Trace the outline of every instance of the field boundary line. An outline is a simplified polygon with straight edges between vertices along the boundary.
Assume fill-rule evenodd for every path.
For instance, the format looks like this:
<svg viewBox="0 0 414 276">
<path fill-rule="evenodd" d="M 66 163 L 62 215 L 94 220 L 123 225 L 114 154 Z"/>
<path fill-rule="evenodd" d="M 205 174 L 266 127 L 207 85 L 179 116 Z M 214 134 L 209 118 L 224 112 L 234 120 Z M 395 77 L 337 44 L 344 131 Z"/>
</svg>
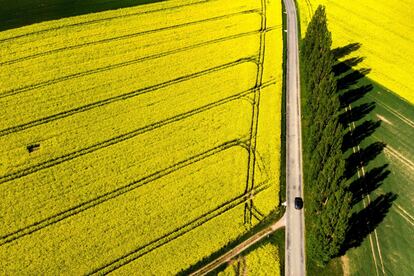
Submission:
<svg viewBox="0 0 414 276">
<path fill-rule="evenodd" d="M 93 41 L 88 42 L 83 44 L 79 44 L 67 47 L 59 48 L 19 58 L 2 62 L 0 62 L 0 66 L 5 65 L 9 65 L 28 60 L 36 58 L 45 56 L 51 54 L 58 53 L 63 51 L 67 51 L 100 44 L 109 43 L 114 41 L 118 41 L 130 38 L 142 36 L 159 32 L 167 31 L 176 29 L 183 28 L 193 25 L 203 24 L 204 23 L 213 21 L 217 21 L 228 18 L 234 17 L 245 14 L 253 14 L 258 12 L 258 9 L 253 9 L 240 12 L 228 14 L 220 16 L 204 19 L 196 21 L 179 24 L 161 28 L 157 29 L 148 30 L 136 33 L 124 35 L 116 37 L 109 38 Z"/>
<path fill-rule="evenodd" d="M 265 183 L 258 186 L 248 194 L 243 194 L 221 205 L 216 209 L 205 214 L 201 217 L 196 219 L 169 233 L 145 245 L 140 247 L 109 263 L 86 274 L 88 275 L 107 274 L 125 265 L 162 246 L 178 238 L 218 216 L 238 206 L 249 199 L 250 197 L 258 194 L 270 187 Z"/>
<path fill-rule="evenodd" d="M 202 4 L 209 2 L 219 1 L 217 0 L 201 0 L 190 3 L 181 5 L 172 6 L 167 8 L 156 9 L 148 11 L 144 11 L 128 14 L 114 16 L 110 17 L 91 20 L 89 21 L 74 23 L 66 25 L 54 27 L 37 31 L 11 37 L 6 38 L 4 39 L 0 39 L 0 43 L 15 39 L 24 37 L 43 33 L 73 27 L 92 24 L 99 22 L 108 21 L 121 18 L 125 18 L 130 17 L 159 12 L 167 10 L 172 10 L 181 8 L 191 6 Z"/>
<path fill-rule="evenodd" d="M 249 36 L 254 35 L 261 32 L 261 30 L 256 30 L 247 32 L 207 41 L 176 49 L 171 50 L 164 52 L 151 55 L 119 63 L 84 71 L 83 72 L 79 72 L 49 80 L 43 81 L 22 87 L 14 89 L 4 91 L 0 93 L 0 98 L 10 97 L 15 95 L 51 85 L 73 79 L 86 76 L 92 75 L 103 72 L 124 67 L 135 64 L 138 64 L 146 61 L 164 57 L 182 52 L 188 51 L 218 43 Z"/>
<path fill-rule="evenodd" d="M 83 112 L 115 102 L 131 98 L 138 96 L 161 89 L 183 82 L 192 80 L 192 79 L 201 77 L 209 74 L 240 65 L 246 63 L 252 62 L 256 62 L 253 56 L 251 56 L 228 63 L 204 70 L 188 75 L 182 76 L 172 80 L 150 86 L 140 89 L 134 90 L 130 92 L 125 93 L 109 98 L 99 101 L 88 104 L 66 111 L 55 114 L 22 124 L 4 129 L 0 131 L 0 137 L 23 130 L 43 124 L 60 119 L 73 115 L 77 113 Z"/>
<path fill-rule="evenodd" d="M 180 161 L 166 168 L 150 174 L 128 184 L 89 200 L 84 202 L 64 211 L 47 218 L 39 221 L 21 229 L 0 237 L 0 246 L 11 242 L 20 238 L 38 231 L 44 228 L 80 213 L 107 201 L 143 186 L 170 174 L 178 170 L 191 165 L 236 146 L 240 146 L 240 144 L 247 140 L 247 137 L 243 138 L 231 140 L 208 150 L 186 159 Z"/>
<path fill-rule="evenodd" d="M 261 87 L 263 80 L 263 71 L 265 54 L 266 38 L 266 33 L 265 31 L 267 26 L 266 9 L 266 0 L 261 0 L 261 16 L 260 39 L 260 45 L 258 51 L 257 71 L 255 87 L 253 100 L 252 115 L 250 130 L 249 149 L 248 161 L 247 168 L 247 175 L 245 192 L 247 193 L 254 188 L 254 183 L 256 160 L 256 145 L 259 117 L 260 101 Z M 244 222 L 251 225 L 253 201 L 252 199 L 246 203 L 245 207 Z"/>
<path fill-rule="evenodd" d="M 142 127 L 130 132 L 122 134 L 112 138 L 82 149 L 39 163 L 33 166 L 4 175 L 0 177 L 0 184 L 25 176 L 41 170 L 46 169 L 70 160 L 96 151 L 113 145 L 123 141 L 125 141 L 134 137 L 153 130 L 190 117 L 192 116 L 222 105 L 254 92 L 254 88 L 253 88 L 217 101 L 192 110 Z M 264 84 L 265 87 L 271 85 L 276 81 L 270 81 Z"/>
</svg>

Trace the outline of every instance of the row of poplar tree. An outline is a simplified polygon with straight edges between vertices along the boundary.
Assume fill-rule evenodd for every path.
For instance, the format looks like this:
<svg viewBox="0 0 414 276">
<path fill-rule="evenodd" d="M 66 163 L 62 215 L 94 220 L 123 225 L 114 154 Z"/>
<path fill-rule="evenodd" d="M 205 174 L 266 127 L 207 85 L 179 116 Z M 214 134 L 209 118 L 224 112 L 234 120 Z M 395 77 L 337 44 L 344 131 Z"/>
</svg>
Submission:
<svg viewBox="0 0 414 276">
<path fill-rule="evenodd" d="M 332 38 L 327 26 L 327 21 L 324 7 L 319 6 L 310 22 L 301 46 L 301 63 L 302 85 L 305 100 L 304 105 L 304 159 L 306 171 L 305 175 L 306 205 L 306 217 L 311 219 L 306 221 L 307 227 L 307 238 L 308 258 L 320 265 L 326 264 L 329 260 L 338 255 L 345 241 L 352 206 L 351 203 L 352 195 L 347 189 L 346 184 L 344 155 L 341 148 L 343 142 L 344 128 L 339 119 L 341 109 L 337 86 L 337 80 L 332 70 L 335 63 L 335 58 L 331 50 Z"/>
</svg>

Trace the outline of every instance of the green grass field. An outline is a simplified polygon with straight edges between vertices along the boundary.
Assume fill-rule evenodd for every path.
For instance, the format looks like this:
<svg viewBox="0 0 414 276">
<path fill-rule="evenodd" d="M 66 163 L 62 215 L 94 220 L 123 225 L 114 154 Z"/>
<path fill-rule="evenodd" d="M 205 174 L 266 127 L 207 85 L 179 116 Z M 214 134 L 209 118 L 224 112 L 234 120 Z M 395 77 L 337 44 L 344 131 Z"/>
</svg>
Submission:
<svg viewBox="0 0 414 276">
<path fill-rule="evenodd" d="M 383 87 L 374 83 L 374 89 L 368 93 L 365 97 L 354 105 L 375 102 L 377 107 L 363 119 L 381 120 L 381 126 L 363 143 L 364 147 L 375 141 L 383 141 L 387 145 L 383 152 L 366 166 L 367 173 L 373 168 L 388 164 L 387 168 L 390 172 L 378 189 L 371 194 L 372 201 L 381 193 L 393 192 L 398 196 L 384 220 L 379 226 L 375 232 L 371 234 L 372 246 L 369 237 L 365 239 L 361 247 L 350 251 L 347 255 L 349 256 L 349 264 L 351 275 L 398 275 L 414 275 L 413 261 L 414 241 L 414 203 L 413 199 L 414 169 L 414 148 L 412 143 L 414 135 L 414 107 Z"/>
<path fill-rule="evenodd" d="M 197 263 L 244 234 L 279 206 L 279 188 L 281 118 L 282 53 L 281 3 L 253 0 L 240 2 L 231 0 L 173 0 L 138 6 L 149 1 L 77 1 L 50 1 L 33 1 L 33 11 L 28 1 L 10 2 L 0 33 L 0 147 L 2 151 L 0 158 L 0 274 L 88 274 L 113 272 L 118 274 L 143 273 L 158 275 L 175 274 Z"/>
</svg>

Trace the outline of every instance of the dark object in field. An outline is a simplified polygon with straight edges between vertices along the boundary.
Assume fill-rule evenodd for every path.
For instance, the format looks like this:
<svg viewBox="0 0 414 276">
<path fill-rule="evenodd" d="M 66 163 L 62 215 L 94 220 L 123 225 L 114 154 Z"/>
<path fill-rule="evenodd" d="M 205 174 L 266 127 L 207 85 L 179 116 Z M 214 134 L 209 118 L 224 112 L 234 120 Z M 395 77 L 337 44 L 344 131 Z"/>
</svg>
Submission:
<svg viewBox="0 0 414 276">
<path fill-rule="evenodd" d="M 39 149 L 40 148 L 40 144 L 31 144 L 33 145 L 28 145 L 27 148 L 28 152 L 31 153 Z"/>
<path fill-rule="evenodd" d="M 298 210 L 303 208 L 303 201 L 301 197 L 295 197 L 294 203 L 295 207 L 295 209 L 299 209 Z"/>
</svg>

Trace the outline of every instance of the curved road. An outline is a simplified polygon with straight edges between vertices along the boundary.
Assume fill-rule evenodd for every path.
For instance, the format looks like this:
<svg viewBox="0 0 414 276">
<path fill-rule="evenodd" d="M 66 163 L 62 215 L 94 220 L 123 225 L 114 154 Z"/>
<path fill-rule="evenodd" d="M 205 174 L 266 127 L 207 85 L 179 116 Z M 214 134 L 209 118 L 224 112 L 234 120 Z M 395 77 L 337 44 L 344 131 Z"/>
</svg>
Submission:
<svg viewBox="0 0 414 276">
<path fill-rule="evenodd" d="M 298 37 L 297 14 L 294 0 L 283 0 L 285 5 L 287 17 L 287 51 L 286 86 L 286 193 L 287 205 L 286 212 L 285 269 L 285 275 L 289 276 L 294 275 L 306 275 L 305 263 L 304 220 L 303 210 L 296 210 L 294 207 L 294 197 L 303 197 L 302 172 L 301 124 L 300 95 L 299 65 L 298 42 Z"/>
</svg>

